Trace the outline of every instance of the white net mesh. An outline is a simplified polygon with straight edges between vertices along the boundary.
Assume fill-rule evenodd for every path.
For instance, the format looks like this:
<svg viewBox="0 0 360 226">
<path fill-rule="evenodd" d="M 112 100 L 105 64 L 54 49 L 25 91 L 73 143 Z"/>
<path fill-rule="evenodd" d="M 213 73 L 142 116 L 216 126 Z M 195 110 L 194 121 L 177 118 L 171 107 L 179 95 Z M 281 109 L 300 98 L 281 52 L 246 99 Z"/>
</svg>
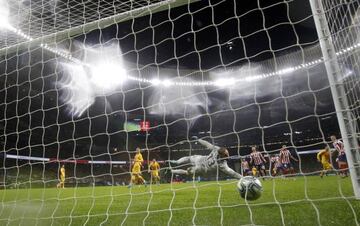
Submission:
<svg viewBox="0 0 360 226">
<path fill-rule="evenodd" d="M 322 166 L 317 161 L 317 155 L 328 143 L 334 151 L 330 136 L 341 137 L 324 61 L 309 2 L 300 1 L 190 1 L 75 1 L 71 0 L 33 1 L 12 1 L 0 0 L 0 126 L 1 156 L 0 225 L 250 225 L 358 225 L 360 207 L 354 196 L 351 180 L 337 176 L 336 151 L 329 161 L 336 168 L 321 179 Z M 339 99 L 348 101 L 346 123 L 355 130 L 344 136 L 359 140 L 360 105 L 359 100 L 359 1 L 336 1 L 324 0 L 323 5 L 333 41 L 341 76 L 335 85 L 344 87 L 344 92 Z M 227 160 L 227 166 L 234 171 L 243 174 L 246 167 L 241 161 L 248 161 L 250 175 L 255 161 L 249 158 L 252 146 L 256 145 L 266 160 L 262 197 L 255 201 L 246 201 L 239 196 L 233 174 L 220 167 L 213 172 L 199 173 L 192 162 L 179 161 L 186 157 L 208 156 L 210 152 L 197 138 L 228 149 L 230 156 Z M 277 165 L 277 157 L 283 144 L 296 160 L 289 160 L 294 169 L 285 167 L 285 163 Z M 359 170 L 358 146 L 351 146 L 353 163 L 350 168 Z M 160 165 L 160 181 L 156 181 L 156 171 L 149 166 L 154 158 Z M 144 162 L 137 166 L 136 147 L 140 147 Z M 142 173 L 143 181 L 130 171 L 137 167 Z M 55 188 L 62 187 L 62 164 L 65 170 L 65 189 Z"/>
</svg>

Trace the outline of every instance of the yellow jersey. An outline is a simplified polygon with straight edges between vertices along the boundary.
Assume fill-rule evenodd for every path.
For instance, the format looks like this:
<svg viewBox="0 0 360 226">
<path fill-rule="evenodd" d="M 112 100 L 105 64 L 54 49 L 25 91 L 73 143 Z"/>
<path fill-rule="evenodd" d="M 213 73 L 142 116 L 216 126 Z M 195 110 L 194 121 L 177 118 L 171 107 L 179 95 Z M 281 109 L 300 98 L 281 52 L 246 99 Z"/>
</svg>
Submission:
<svg viewBox="0 0 360 226">
<path fill-rule="evenodd" d="M 322 163 L 329 163 L 330 161 L 330 151 L 329 151 L 325 149 L 321 151 L 317 154 L 317 159 Z"/>
<path fill-rule="evenodd" d="M 160 166 L 158 162 L 154 161 L 152 162 L 151 162 L 149 166 L 150 170 L 154 171 L 158 171 L 160 168 Z"/>
<path fill-rule="evenodd" d="M 144 160 L 143 161 L 143 157 L 141 153 L 137 153 L 134 158 L 134 162 L 136 163 L 137 162 L 141 164 L 142 164 Z"/>
<path fill-rule="evenodd" d="M 65 177 L 65 168 L 63 166 L 60 170 L 61 176 Z"/>
<path fill-rule="evenodd" d="M 140 162 L 134 162 L 134 164 L 132 168 L 132 173 L 135 174 L 141 174 L 141 166 Z"/>
<path fill-rule="evenodd" d="M 60 172 L 60 179 L 63 183 L 65 180 L 65 168 L 63 167 L 61 167 Z"/>
</svg>

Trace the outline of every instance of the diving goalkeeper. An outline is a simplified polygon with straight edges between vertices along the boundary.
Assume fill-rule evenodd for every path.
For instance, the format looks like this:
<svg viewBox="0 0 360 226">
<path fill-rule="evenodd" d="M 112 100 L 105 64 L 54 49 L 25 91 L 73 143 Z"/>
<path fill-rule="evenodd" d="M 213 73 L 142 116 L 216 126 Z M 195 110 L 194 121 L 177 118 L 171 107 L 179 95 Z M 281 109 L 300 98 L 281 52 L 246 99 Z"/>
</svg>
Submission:
<svg viewBox="0 0 360 226">
<path fill-rule="evenodd" d="M 177 160 L 173 160 L 167 161 L 172 164 L 181 165 L 190 165 L 186 170 L 182 169 L 171 169 L 172 174 L 192 175 L 199 174 L 203 174 L 207 173 L 211 171 L 215 171 L 219 170 L 227 175 L 239 179 L 243 177 L 240 174 L 231 169 L 227 164 L 226 158 L 229 158 L 229 153 L 227 149 L 223 147 L 220 147 L 213 145 L 206 141 L 201 139 L 196 140 L 212 152 L 207 156 L 195 155 L 191 156 L 183 157 Z"/>
</svg>

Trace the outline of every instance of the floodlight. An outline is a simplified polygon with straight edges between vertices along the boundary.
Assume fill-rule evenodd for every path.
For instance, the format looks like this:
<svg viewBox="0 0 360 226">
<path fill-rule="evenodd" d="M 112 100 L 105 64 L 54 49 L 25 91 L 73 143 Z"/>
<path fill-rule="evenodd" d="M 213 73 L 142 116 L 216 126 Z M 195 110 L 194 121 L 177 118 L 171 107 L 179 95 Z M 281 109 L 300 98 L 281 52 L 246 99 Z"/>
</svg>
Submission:
<svg viewBox="0 0 360 226">
<path fill-rule="evenodd" d="M 96 86 L 105 90 L 110 90 L 120 85 L 125 81 L 127 77 L 126 70 L 120 65 L 113 63 L 99 63 L 99 64 L 92 66 L 91 67 L 91 82 Z"/>
</svg>

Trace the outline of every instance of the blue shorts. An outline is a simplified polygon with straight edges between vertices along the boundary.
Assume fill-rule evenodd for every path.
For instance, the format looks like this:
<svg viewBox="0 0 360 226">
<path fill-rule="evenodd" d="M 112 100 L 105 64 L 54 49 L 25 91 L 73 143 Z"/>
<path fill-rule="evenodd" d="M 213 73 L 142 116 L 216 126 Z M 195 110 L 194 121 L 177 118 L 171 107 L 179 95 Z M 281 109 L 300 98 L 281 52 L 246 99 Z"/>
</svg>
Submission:
<svg viewBox="0 0 360 226">
<path fill-rule="evenodd" d="M 260 165 L 255 165 L 255 168 L 258 170 L 265 170 L 265 165 L 263 164 L 258 164 Z"/>
<path fill-rule="evenodd" d="M 249 173 L 250 172 L 252 171 L 249 169 L 244 169 L 243 171 L 243 175 L 244 173 L 245 175 Z"/>
<path fill-rule="evenodd" d="M 277 166 L 276 169 L 278 171 L 283 169 L 283 166 L 281 165 L 279 166 Z"/>
<path fill-rule="evenodd" d="M 286 169 L 293 168 L 292 164 L 290 163 L 283 163 L 282 166 L 282 168 Z"/>
<path fill-rule="evenodd" d="M 347 162 L 347 159 L 345 154 L 340 155 L 338 157 L 338 161 L 345 162 Z"/>
</svg>

